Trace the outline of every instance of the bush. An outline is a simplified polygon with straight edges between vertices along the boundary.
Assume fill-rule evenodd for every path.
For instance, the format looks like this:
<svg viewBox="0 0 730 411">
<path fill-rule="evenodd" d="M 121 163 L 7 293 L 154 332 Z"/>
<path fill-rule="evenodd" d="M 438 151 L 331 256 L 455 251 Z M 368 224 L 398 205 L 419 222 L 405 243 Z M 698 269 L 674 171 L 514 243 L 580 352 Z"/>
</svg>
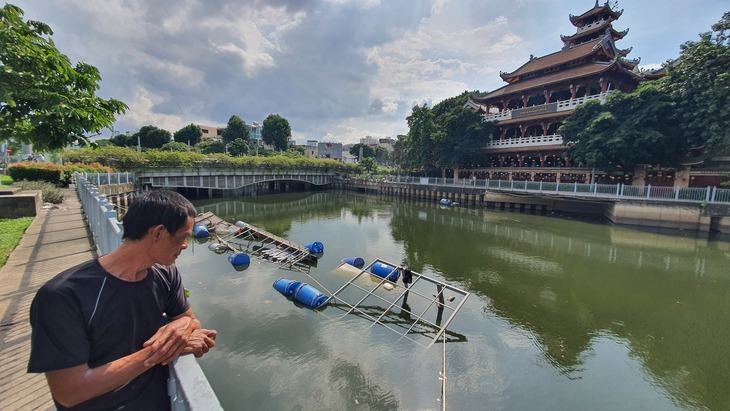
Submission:
<svg viewBox="0 0 730 411">
<path fill-rule="evenodd" d="M 56 186 L 50 183 L 42 181 L 21 181 L 15 185 L 18 186 L 23 190 L 40 190 L 42 193 L 42 198 L 43 202 L 55 204 L 61 204 L 64 200 L 65 196 Z"/>
<path fill-rule="evenodd" d="M 22 162 L 11 165 L 8 169 L 8 173 L 14 181 L 20 181 L 24 180 L 29 181 L 44 181 L 54 185 L 55 186 L 62 186 L 65 176 L 63 167 L 56 164 L 49 163 L 29 162 Z"/>
<path fill-rule="evenodd" d="M 96 163 L 124 171 L 133 171 L 144 168 L 153 167 L 171 167 L 188 168 L 197 167 L 218 168 L 251 169 L 263 168 L 283 170 L 304 169 L 327 170 L 339 171 L 345 173 L 355 173 L 358 166 L 327 159 L 308 159 L 295 153 L 279 154 L 265 157 L 261 156 L 254 156 L 232 157 L 222 153 L 169 152 L 151 149 L 138 154 L 135 149 L 119 147 L 104 147 L 95 149 L 90 148 L 79 150 L 67 150 L 62 155 L 64 162 Z"/>
<path fill-rule="evenodd" d="M 9 167 L 8 171 L 13 181 L 45 181 L 59 187 L 67 187 L 71 181 L 74 172 L 103 173 L 116 172 L 113 168 L 96 163 L 90 164 L 76 163 L 61 165 L 50 163 L 24 162 L 17 163 Z"/>
</svg>

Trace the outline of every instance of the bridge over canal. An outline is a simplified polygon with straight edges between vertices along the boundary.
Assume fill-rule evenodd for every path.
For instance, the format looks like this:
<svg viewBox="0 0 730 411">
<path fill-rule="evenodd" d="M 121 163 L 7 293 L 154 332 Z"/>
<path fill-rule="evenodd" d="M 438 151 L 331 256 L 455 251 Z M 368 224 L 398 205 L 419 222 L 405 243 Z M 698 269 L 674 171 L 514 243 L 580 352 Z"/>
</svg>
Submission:
<svg viewBox="0 0 730 411">
<path fill-rule="evenodd" d="M 236 197 L 277 192 L 300 191 L 310 189 L 327 188 L 337 177 L 337 173 L 329 170 L 306 170 L 254 169 L 204 168 L 185 169 L 177 168 L 155 168 L 143 170 L 137 173 L 137 183 L 142 187 L 176 189 L 188 197 Z"/>
</svg>

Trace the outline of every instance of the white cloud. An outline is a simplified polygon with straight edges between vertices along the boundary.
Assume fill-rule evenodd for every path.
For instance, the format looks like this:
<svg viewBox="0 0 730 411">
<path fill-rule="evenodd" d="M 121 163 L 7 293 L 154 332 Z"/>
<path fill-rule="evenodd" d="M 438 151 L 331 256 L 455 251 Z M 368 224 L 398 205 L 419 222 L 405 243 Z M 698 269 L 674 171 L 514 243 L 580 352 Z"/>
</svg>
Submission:
<svg viewBox="0 0 730 411">
<path fill-rule="evenodd" d="M 234 113 L 250 123 L 276 112 L 289 120 L 296 140 L 325 139 L 352 143 L 367 135 L 392 137 L 407 132 L 406 119 L 414 105 L 432 105 L 467 90 L 491 91 L 503 85 L 498 71 L 512 71 L 526 62 L 530 54 L 538 56 L 557 51 L 562 47 L 558 34 L 570 34 L 576 29 L 568 22 L 568 14 L 580 14 L 593 4 L 578 5 L 570 0 L 504 2 L 500 0 L 314 0 L 305 2 L 290 0 L 233 2 L 225 0 L 162 0 L 153 2 L 140 0 L 18 0 L 14 3 L 26 11 L 26 18 L 46 22 L 53 28 L 55 44 L 74 61 L 85 61 L 99 68 L 103 79 L 99 95 L 120 99 L 130 105 L 130 112 L 118 118 L 117 129 L 131 130 L 150 123 L 174 131 L 193 121 L 222 126 Z M 701 7 L 677 0 L 649 0 L 623 4 L 625 11 L 615 27 L 632 29 L 618 45 L 623 48 L 634 47 L 630 58 L 641 57 L 644 69 L 678 56 L 678 45 L 709 29 L 728 7 L 725 0 L 707 0 Z M 672 20 L 672 25 L 646 23 Z"/>
</svg>

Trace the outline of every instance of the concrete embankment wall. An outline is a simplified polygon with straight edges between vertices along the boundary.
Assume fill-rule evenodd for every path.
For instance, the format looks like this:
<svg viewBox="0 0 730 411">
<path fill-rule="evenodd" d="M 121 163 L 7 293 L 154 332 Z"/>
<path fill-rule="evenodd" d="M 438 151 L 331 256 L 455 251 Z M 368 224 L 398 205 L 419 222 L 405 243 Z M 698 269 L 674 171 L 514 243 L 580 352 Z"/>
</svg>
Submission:
<svg viewBox="0 0 730 411">
<path fill-rule="evenodd" d="M 428 186 L 406 185 L 401 186 L 345 183 L 334 188 L 359 191 L 366 193 L 437 202 L 443 198 L 465 205 L 525 212 L 544 213 L 559 213 L 599 217 L 604 218 L 616 224 L 703 231 L 730 233 L 730 206 L 713 204 L 703 206 L 699 204 L 632 200 L 597 200 L 592 198 L 576 197 L 542 196 L 525 193 L 515 193 L 497 192 L 473 189 L 469 187 L 458 187 L 448 188 Z"/>
<path fill-rule="evenodd" d="M 647 202 L 623 200 L 614 205 L 611 211 L 607 216 L 613 223 L 631 225 L 681 229 L 687 230 L 710 231 L 726 233 L 730 233 L 730 216 L 717 214 L 706 206 L 691 204 L 655 202 Z"/>
</svg>

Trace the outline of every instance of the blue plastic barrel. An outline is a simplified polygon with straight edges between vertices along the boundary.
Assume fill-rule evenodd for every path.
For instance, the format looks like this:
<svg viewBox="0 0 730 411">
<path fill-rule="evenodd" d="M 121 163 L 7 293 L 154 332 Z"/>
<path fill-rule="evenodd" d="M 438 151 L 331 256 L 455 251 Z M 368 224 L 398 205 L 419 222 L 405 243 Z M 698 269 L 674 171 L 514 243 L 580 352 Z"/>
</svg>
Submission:
<svg viewBox="0 0 730 411">
<path fill-rule="evenodd" d="M 356 267 L 358 268 L 362 268 L 365 264 L 365 262 L 363 258 L 359 257 L 347 257 L 349 258 L 345 258 L 342 260 L 343 262 Z"/>
<path fill-rule="evenodd" d="M 297 289 L 301 286 L 301 282 L 282 278 L 280 278 L 273 283 L 273 287 L 282 294 L 288 297 L 294 294 Z"/>
<path fill-rule="evenodd" d="M 233 265 L 236 266 L 240 265 L 249 264 L 250 262 L 250 258 L 247 254 L 243 253 L 237 253 L 228 257 L 229 262 Z"/>
<path fill-rule="evenodd" d="M 324 252 L 324 248 L 323 243 L 316 241 L 315 242 L 309 243 L 304 246 L 312 253 L 317 254 Z"/>
<path fill-rule="evenodd" d="M 372 265 L 371 269 L 371 273 L 381 278 L 385 278 L 390 281 L 397 282 L 400 274 L 399 270 L 396 270 L 395 267 L 391 266 L 387 264 L 378 262 Z"/>
<path fill-rule="evenodd" d="M 326 301 L 328 297 L 324 295 L 317 289 L 305 283 L 304 283 L 294 292 L 294 299 L 303 304 L 304 304 L 313 309 L 317 308 L 322 305 Z"/>
<path fill-rule="evenodd" d="M 197 225 L 196 227 L 195 225 L 193 232 L 196 238 L 206 238 L 210 236 L 209 232 L 206 226 L 202 225 Z"/>
</svg>

